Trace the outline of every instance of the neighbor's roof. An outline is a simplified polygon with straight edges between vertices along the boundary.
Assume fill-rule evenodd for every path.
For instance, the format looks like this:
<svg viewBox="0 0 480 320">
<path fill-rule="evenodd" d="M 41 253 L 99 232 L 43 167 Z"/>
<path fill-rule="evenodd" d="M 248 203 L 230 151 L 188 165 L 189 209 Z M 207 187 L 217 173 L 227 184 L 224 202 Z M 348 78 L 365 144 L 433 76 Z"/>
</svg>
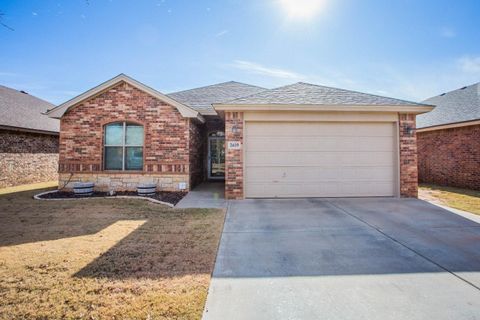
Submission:
<svg viewBox="0 0 480 320">
<path fill-rule="evenodd" d="M 55 119 L 52 119 L 45 115 L 43 113 L 55 106 L 54 105 L 46 101 L 40 99 L 27 93 L 3 86 L 0 85 L 0 127 L 6 127 L 16 129 L 31 131 L 42 131 L 55 133 L 59 133 L 59 121 Z"/>
<path fill-rule="evenodd" d="M 187 105 L 205 115 L 216 115 L 216 113 L 212 106 L 213 103 L 220 103 L 238 98 L 247 96 L 267 90 L 265 88 L 233 81 L 221 83 L 197 88 L 171 93 L 168 96 L 178 101 Z"/>
<path fill-rule="evenodd" d="M 303 105 L 351 105 L 374 106 L 423 106 L 423 104 L 370 94 L 347 90 L 311 84 L 302 82 L 299 82 L 294 84 L 268 90 L 259 93 L 225 102 L 226 105 L 253 105 L 257 104 L 288 105 L 292 104 Z"/>
<path fill-rule="evenodd" d="M 436 108 L 431 112 L 417 116 L 417 128 L 423 128 L 455 123 L 470 121 L 480 119 L 480 82 L 472 85 L 468 86 L 433 97 L 422 102 L 436 105 Z"/>
</svg>

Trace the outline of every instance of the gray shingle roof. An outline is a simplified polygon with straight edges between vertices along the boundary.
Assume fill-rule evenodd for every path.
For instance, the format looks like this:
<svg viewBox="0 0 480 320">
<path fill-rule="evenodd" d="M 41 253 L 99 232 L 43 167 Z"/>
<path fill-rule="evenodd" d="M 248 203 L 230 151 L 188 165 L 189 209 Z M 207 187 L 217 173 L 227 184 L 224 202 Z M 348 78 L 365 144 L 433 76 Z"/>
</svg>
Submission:
<svg viewBox="0 0 480 320">
<path fill-rule="evenodd" d="M 379 106 L 383 105 L 388 106 L 419 106 L 420 104 L 413 102 L 375 95 L 347 90 L 323 86 L 300 82 L 294 84 L 268 90 L 248 96 L 236 99 L 226 102 L 226 104 L 294 104 L 317 105 L 366 105 Z"/>
<path fill-rule="evenodd" d="M 168 96 L 196 110 L 203 115 L 215 115 L 216 113 L 212 107 L 212 103 L 218 103 L 246 96 L 266 90 L 265 88 L 237 82 L 231 81 L 188 90 L 171 93 Z"/>
<path fill-rule="evenodd" d="M 31 95 L 0 85 L 0 126 L 12 127 L 22 129 L 56 132 L 57 134 L 59 131 L 59 120 L 50 118 L 42 113 L 54 107 L 54 105 Z"/>
<path fill-rule="evenodd" d="M 472 85 L 468 86 L 433 97 L 432 97 L 422 102 L 436 105 L 436 107 L 433 111 L 423 114 L 417 116 L 417 127 L 422 128 L 453 123 L 462 122 L 480 119 L 480 82 Z"/>
</svg>

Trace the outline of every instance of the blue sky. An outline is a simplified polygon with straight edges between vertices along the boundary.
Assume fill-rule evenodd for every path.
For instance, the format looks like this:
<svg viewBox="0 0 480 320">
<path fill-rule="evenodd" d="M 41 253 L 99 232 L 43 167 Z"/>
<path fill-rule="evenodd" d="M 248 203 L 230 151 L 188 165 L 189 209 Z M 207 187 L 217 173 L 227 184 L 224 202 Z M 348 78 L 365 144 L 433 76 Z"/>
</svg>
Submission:
<svg viewBox="0 0 480 320">
<path fill-rule="evenodd" d="M 123 72 L 164 93 L 232 80 L 270 87 L 304 81 L 418 101 L 443 92 L 480 81 L 480 1 L 374 0 L 226 0 L 222 1 L 124 0 L 31 0 L 14 1 L 0 0 L 1 22 L 15 31 L 0 26 L 0 84 L 24 90 L 56 104 L 63 102 L 116 75 Z"/>
</svg>

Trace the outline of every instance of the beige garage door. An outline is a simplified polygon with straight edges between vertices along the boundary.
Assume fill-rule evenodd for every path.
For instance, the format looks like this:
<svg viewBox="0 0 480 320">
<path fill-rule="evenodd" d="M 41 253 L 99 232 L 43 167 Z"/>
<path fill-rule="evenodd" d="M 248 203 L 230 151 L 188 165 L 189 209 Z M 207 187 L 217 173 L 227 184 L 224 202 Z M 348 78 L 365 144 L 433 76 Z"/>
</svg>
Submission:
<svg viewBox="0 0 480 320">
<path fill-rule="evenodd" d="M 396 144 L 394 123 L 322 122 L 247 122 L 245 133 L 245 197 L 334 197 L 391 196 L 396 195 Z"/>
</svg>

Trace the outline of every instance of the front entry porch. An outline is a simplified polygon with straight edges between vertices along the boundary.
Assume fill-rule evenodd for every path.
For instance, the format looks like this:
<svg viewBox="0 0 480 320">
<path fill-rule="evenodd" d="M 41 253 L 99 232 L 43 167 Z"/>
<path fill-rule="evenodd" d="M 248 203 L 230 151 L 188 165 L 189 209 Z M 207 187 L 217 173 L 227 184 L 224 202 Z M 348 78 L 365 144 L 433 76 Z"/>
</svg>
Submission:
<svg viewBox="0 0 480 320">
<path fill-rule="evenodd" d="M 223 181 L 218 181 L 216 182 L 212 181 L 202 183 L 189 192 L 176 206 L 176 208 L 227 208 L 227 202 L 224 197 L 225 186 Z"/>
</svg>

